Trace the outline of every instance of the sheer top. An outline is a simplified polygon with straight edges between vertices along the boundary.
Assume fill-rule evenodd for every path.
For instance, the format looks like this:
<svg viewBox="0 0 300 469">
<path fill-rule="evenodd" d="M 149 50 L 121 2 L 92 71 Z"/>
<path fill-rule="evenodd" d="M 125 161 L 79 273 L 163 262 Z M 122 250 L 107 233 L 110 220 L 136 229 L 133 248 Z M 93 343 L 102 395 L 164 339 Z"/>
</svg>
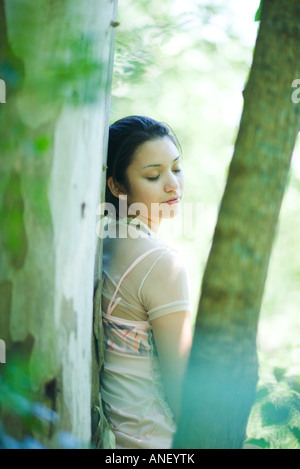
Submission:
<svg viewBox="0 0 300 469">
<path fill-rule="evenodd" d="M 116 230 L 116 238 L 111 237 L 104 239 L 103 272 L 102 309 L 106 311 L 123 274 L 145 253 L 149 252 L 142 261 L 138 262 L 123 279 L 118 292 L 118 302 L 112 314 L 125 319 L 138 320 L 152 320 L 167 314 L 190 309 L 189 288 L 187 273 L 181 258 L 177 252 L 169 247 L 143 222 L 136 218 L 132 220 L 124 219 L 111 223 L 109 236 L 114 235 Z M 121 234 L 124 238 L 117 236 Z"/>
<path fill-rule="evenodd" d="M 164 315 L 190 309 L 189 300 L 189 292 L 186 272 L 178 255 L 164 243 L 143 223 L 136 219 L 134 221 L 126 220 L 111 223 L 109 237 L 104 240 L 102 309 L 105 342 L 104 366 L 101 376 L 101 394 L 105 412 L 111 425 L 116 441 L 116 448 L 130 449 L 161 448 L 170 448 L 176 427 L 173 415 L 167 401 L 162 380 L 159 361 L 151 325 L 151 321 Z"/>
</svg>

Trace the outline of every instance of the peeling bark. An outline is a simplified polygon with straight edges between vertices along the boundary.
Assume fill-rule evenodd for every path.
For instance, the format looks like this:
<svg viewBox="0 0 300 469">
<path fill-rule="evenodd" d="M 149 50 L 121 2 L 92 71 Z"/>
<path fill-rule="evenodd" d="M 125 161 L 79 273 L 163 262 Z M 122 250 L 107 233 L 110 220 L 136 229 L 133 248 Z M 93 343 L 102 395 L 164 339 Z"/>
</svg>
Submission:
<svg viewBox="0 0 300 469">
<path fill-rule="evenodd" d="M 50 425 L 45 435 L 46 439 L 54 437 L 59 430 L 70 431 L 82 442 L 89 442 L 91 437 L 91 407 L 100 403 L 92 393 L 92 358 L 94 269 L 96 245 L 96 209 L 99 199 L 103 161 L 105 160 L 108 109 L 112 69 L 113 28 L 110 23 L 115 20 L 116 0 L 63 1 L 55 0 L 0 0 L 0 74 L 7 86 L 6 103 L 1 105 L 0 113 L 1 176 L 0 181 L 0 285 L 1 297 L 0 338 L 6 341 L 7 367 L 20 348 L 26 363 L 35 399 L 49 406 L 58 413 L 60 420 L 55 427 Z M 15 427 L 6 420 L 7 427 L 15 437 Z M 23 434 L 19 424 L 17 437 Z"/>
</svg>

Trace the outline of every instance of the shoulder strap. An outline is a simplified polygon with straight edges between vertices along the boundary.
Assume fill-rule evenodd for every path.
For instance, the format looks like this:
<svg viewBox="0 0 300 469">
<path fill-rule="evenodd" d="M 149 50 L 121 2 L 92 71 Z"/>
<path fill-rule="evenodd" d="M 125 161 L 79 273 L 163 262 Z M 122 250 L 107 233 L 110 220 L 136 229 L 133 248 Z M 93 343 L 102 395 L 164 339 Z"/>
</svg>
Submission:
<svg viewBox="0 0 300 469">
<path fill-rule="evenodd" d="M 135 260 L 122 276 L 111 299 L 106 312 L 107 315 L 111 315 L 111 314 L 117 305 L 121 300 L 121 298 L 120 297 L 116 299 L 115 299 L 121 285 L 124 279 L 134 268 L 140 262 L 146 257 L 153 252 L 163 249 L 166 249 L 163 247 L 157 247 L 149 250 L 144 253 Z"/>
</svg>

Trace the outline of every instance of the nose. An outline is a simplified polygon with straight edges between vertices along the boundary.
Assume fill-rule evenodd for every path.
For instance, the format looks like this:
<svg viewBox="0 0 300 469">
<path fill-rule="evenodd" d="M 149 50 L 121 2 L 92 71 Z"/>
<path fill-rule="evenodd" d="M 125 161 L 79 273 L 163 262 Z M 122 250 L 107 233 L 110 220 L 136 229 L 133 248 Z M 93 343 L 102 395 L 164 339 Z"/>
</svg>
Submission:
<svg viewBox="0 0 300 469">
<path fill-rule="evenodd" d="M 164 188 L 165 192 L 170 192 L 177 191 L 180 186 L 179 182 L 175 174 L 169 172 L 168 177 Z"/>
</svg>

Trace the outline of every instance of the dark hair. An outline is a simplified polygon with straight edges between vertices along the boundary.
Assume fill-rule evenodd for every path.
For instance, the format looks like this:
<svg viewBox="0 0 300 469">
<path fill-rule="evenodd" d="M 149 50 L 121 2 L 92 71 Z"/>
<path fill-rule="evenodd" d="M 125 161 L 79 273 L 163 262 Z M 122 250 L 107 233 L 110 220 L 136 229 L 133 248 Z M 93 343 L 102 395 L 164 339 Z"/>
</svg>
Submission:
<svg viewBox="0 0 300 469">
<path fill-rule="evenodd" d="M 107 164 L 107 178 L 112 176 L 114 180 L 128 189 L 128 182 L 126 172 L 129 165 L 130 165 L 137 150 L 143 143 L 159 139 L 168 136 L 179 149 L 180 147 L 179 142 L 170 127 L 163 123 L 144 116 L 128 116 L 117 121 L 109 127 L 109 133 L 108 149 Z M 119 199 L 113 195 L 107 185 L 106 187 L 105 201 L 114 205 L 118 216 Z"/>
</svg>

